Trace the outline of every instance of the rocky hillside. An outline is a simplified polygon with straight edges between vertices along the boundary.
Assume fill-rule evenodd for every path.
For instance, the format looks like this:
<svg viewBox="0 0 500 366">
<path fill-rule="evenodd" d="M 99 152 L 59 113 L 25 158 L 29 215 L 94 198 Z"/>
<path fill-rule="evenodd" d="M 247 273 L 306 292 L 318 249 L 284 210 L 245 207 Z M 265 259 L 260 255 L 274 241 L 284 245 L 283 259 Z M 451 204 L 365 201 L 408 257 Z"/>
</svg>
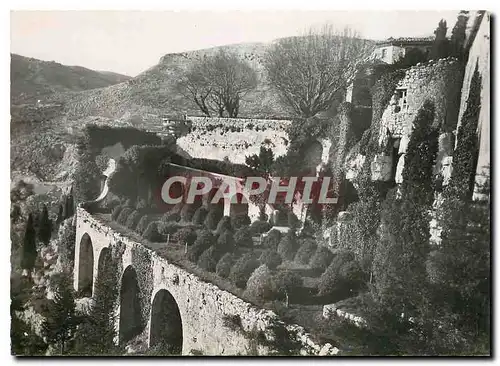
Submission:
<svg viewBox="0 0 500 366">
<path fill-rule="evenodd" d="M 16 104 L 31 102 L 41 99 L 43 100 L 49 95 L 56 92 L 79 91 L 105 87 L 125 81 L 131 77 L 110 72 L 101 72 L 92 70 L 78 66 L 67 66 L 51 61 L 44 61 L 15 54 L 11 54 L 11 103 Z"/>
<path fill-rule="evenodd" d="M 246 96 L 240 106 L 240 117 L 283 117 L 289 114 L 278 102 L 275 94 L 270 89 L 265 81 L 264 72 L 261 61 L 264 53 L 269 44 L 257 43 L 246 43 L 173 54 L 167 54 L 160 59 L 158 64 L 145 71 L 136 77 L 122 83 L 99 89 L 88 90 L 83 92 L 59 93 L 51 101 L 65 104 L 65 111 L 70 118 L 78 118 L 93 115 L 114 118 L 121 118 L 125 115 L 142 115 L 146 114 L 169 115 L 200 115 L 200 112 L 194 104 L 178 93 L 175 89 L 175 85 L 181 72 L 189 67 L 193 61 L 206 55 L 214 53 L 220 48 L 224 48 L 240 55 L 256 69 L 259 75 L 259 82 L 257 88 Z"/>
</svg>

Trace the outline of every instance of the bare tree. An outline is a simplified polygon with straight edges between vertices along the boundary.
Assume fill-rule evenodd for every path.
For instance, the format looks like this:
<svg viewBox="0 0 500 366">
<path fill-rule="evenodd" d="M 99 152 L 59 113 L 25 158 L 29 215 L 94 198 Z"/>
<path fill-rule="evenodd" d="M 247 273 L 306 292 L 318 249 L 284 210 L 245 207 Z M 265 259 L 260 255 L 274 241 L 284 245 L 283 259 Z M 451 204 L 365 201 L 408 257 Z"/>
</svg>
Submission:
<svg viewBox="0 0 500 366">
<path fill-rule="evenodd" d="M 372 50 L 372 42 L 360 39 L 357 33 L 348 28 L 340 32 L 336 31 L 330 26 L 326 24 L 320 31 L 310 30 L 305 36 L 280 39 L 267 51 L 264 57 L 264 64 L 270 84 L 277 90 L 284 104 L 288 105 L 298 116 L 306 118 L 313 116 L 319 112 L 329 109 L 339 92 L 345 90 L 355 73 L 358 65 L 366 60 Z"/>
<path fill-rule="evenodd" d="M 230 117 L 237 117 L 239 110 L 239 104 L 242 98 L 250 91 L 256 87 L 258 79 L 256 73 L 249 64 L 239 58 L 237 55 L 221 49 L 214 55 L 210 56 L 206 56 L 202 59 L 195 62 L 184 74 L 178 84 L 178 90 L 184 95 L 192 99 L 205 115 L 210 116 L 211 111 L 215 112 L 218 116 L 223 117 L 225 112 Z"/>
<path fill-rule="evenodd" d="M 207 77 L 207 66 L 203 59 L 201 60 L 196 60 L 191 66 L 180 78 L 176 86 L 177 91 L 179 92 L 187 98 L 193 101 L 206 116 L 210 116 L 210 104 L 212 88 Z"/>
</svg>

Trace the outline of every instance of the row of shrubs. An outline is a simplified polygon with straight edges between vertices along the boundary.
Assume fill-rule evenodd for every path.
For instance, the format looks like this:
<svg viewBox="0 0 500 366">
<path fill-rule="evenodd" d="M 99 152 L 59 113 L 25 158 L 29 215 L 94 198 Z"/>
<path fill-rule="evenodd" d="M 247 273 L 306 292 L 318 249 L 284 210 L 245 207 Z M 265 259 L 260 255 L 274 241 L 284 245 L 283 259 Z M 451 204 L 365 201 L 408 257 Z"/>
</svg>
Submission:
<svg viewBox="0 0 500 366">
<path fill-rule="evenodd" d="M 322 296 L 336 294 L 342 297 L 345 292 L 356 292 L 361 288 L 364 276 L 352 252 L 342 252 L 335 255 L 326 246 L 317 245 L 314 239 L 297 237 L 293 229 L 284 235 L 276 230 L 272 230 L 262 241 L 261 245 L 264 250 L 260 256 L 253 252 L 246 253 L 238 259 L 235 253 L 237 247 L 253 248 L 253 237 L 269 230 L 271 225 L 264 221 L 256 221 L 248 226 L 249 218 L 223 216 L 219 208 L 213 207 L 209 210 L 203 207 L 194 208 L 187 205 L 176 207 L 162 217 L 161 221 L 154 221 L 146 215 L 141 216 L 140 212 L 130 207 L 117 206 L 112 213 L 112 218 L 119 223 L 128 227 L 152 242 L 165 242 L 168 236 L 171 240 L 188 245 L 187 259 L 207 271 L 217 273 L 220 277 L 228 279 L 240 288 L 257 287 L 257 289 L 248 289 L 249 295 L 263 299 L 275 298 L 283 295 L 283 281 L 280 272 L 274 273 L 279 265 L 285 260 L 308 266 L 314 273 L 321 274 L 318 284 L 318 294 Z M 296 281 L 297 275 L 294 271 L 287 271 L 294 286 L 301 286 L 302 281 Z M 262 286 L 256 279 L 267 277 Z M 181 225 L 182 220 L 185 224 Z"/>
</svg>

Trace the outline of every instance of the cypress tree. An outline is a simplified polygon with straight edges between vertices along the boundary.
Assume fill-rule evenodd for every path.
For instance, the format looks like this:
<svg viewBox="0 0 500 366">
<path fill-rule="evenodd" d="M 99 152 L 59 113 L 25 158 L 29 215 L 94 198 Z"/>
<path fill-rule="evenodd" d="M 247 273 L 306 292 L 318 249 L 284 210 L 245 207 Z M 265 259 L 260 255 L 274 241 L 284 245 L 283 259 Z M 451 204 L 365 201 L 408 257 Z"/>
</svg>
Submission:
<svg viewBox="0 0 500 366">
<path fill-rule="evenodd" d="M 74 353 L 84 355 L 116 355 L 120 353 L 120 349 L 114 344 L 114 339 L 116 335 L 116 326 L 117 316 L 116 311 L 118 303 L 117 301 L 119 293 L 118 264 L 116 260 L 110 256 L 108 261 L 99 272 L 96 281 L 94 298 L 95 302 L 89 314 L 82 323 L 75 338 L 75 344 Z"/>
<path fill-rule="evenodd" d="M 65 218 L 68 218 L 73 216 L 74 214 L 74 193 L 73 188 L 72 186 L 66 200 L 66 214 Z"/>
<path fill-rule="evenodd" d="M 26 226 L 23 242 L 22 256 L 21 261 L 21 268 L 30 271 L 34 268 L 34 266 L 37 254 L 36 245 L 36 233 L 34 227 L 33 216 L 30 212 Z"/>
<path fill-rule="evenodd" d="M 450 39 L 450 51 L 451 55 L 461 60 L 464 56 L 464 47 L 466 36 L 466 30 L 467 22 L 469 18 L 468 11 L 461 10 L 457 18 L 457 22 L 452 30 L 452 33 Z"/>
<path fill-rule="evenodd" d="M 60 203 L 58 208 L 58 212 L 56 221 L 56 225 L 59 226 L 65 218 L 64 215 L 64 209 L 62 204 Z"/>
<path fill-rule="evenodd" d="M 75 305 L 74 292 L 71 281 L 71 275 L 63 273 L 57 286 L 55 291 L 54 302 L 49 308 L 49 314 L 42 325 L 43 332 L 47 339 L 49 344 L 59 347 L 61 356 L 67 352 L 66 346 L 73 337 L 78 321 L 75 311 Z"/>
<path fill-rule="evenodd" d="M 52 232 L 52 222 L 49 217 L 47 206 L 44 204 L 40 218 L 40 220 L 38 228 L 38 237 L 39 241 L 46 245 L 50 242 L 50 240 Z"/>
<path fill-rule="evenodd" d="M 435 39 L 429 55 L 429 60 L 435 60 L 449 56 L 449 43 L 446 37 L 447 29 L 447 24 L 445 20 L 441 19 L 438 26 L 434 32 L 435 36 Z"/>
</svg>

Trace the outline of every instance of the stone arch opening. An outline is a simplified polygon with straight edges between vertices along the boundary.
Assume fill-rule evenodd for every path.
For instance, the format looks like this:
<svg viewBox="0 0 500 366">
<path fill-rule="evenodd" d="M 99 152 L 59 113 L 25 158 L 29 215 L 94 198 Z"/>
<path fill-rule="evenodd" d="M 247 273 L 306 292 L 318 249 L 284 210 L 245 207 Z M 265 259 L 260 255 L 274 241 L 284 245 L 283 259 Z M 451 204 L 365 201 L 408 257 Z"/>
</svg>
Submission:
<svg viewBox="0 0 500 366">
<path fill-rule="evenodd" d="M 183 334 L 182 321 L 178 305 L 171 293 L 165 289 L 161 289 L 155 294 L 152 305 L 150 327 L 150 347 L 155 347 L 168 354 L 178 355 L 182 353 L 183 339 Z"/>
<path fill-rule="evenodd" d="M 101 277 L 105 274 L 107 269 L 110 268 L 111 264 L 111 252 L 109 248 L 103 248 L 100 253 L 99 255 L 97 273 L 97 278 Z"/>
<path fill-rule="evenodd" d="M 93 278 L 94 258 L 92 241 L 89 235 L 85 233 L 82 238 L 80 242 L 79 252 L 78 285 L 78 290 L 81 295 L 85 297 L 92 297 Z"/>
<path fill-rule="evenodd" d="M 136 336 L 141 333 L 143 327 L 141 315 L 141 308 L 139 296 L 139 289 L 136 271 L 132 266 L 128 266 L 125 270 L 122 276 L 120 291 L 120 307 L 119 330 L 119 340 L 120 344 L 125 343 L 129 341 Z"/>
</svg>

